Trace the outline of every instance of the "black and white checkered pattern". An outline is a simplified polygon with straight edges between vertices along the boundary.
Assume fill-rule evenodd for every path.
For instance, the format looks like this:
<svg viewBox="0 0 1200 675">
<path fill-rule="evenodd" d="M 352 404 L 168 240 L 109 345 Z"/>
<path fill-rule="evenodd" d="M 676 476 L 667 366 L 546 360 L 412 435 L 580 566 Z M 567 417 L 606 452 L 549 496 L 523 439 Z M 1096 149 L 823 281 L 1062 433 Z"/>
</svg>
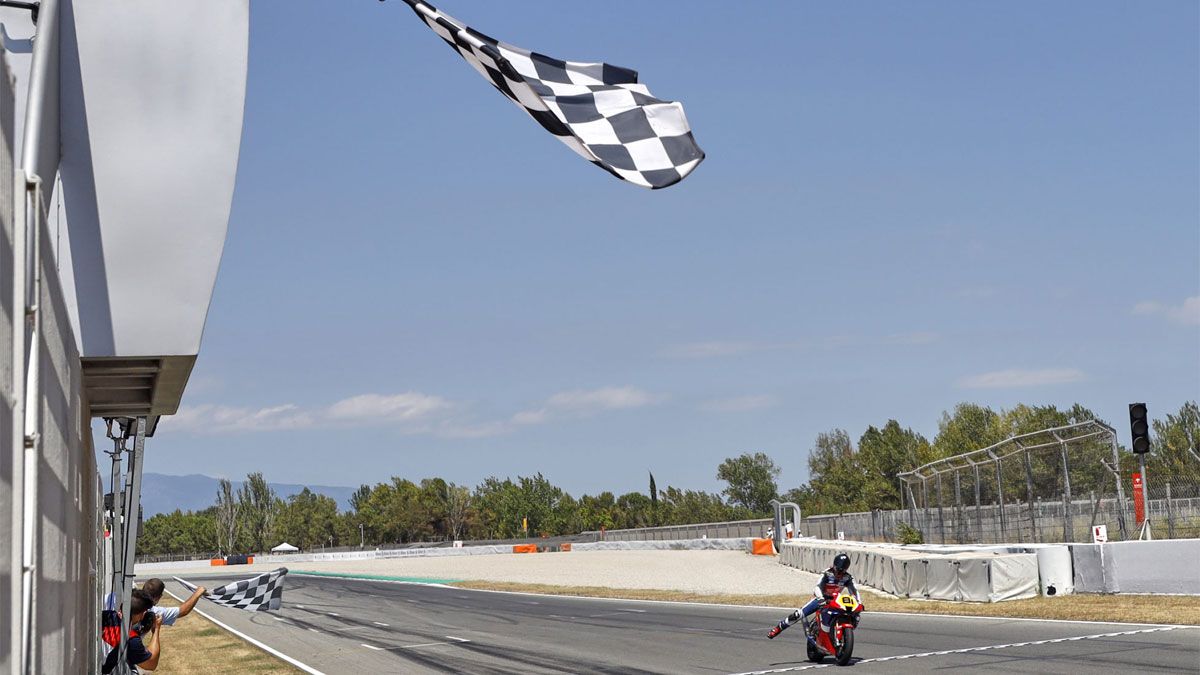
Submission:
<svg viewBox="0 0 1200 675">
<path fill-rule="evenodd" d="M 485 78 L 556 137 L 581 156 L 623 180 L 656 190 L 682 181 L 704 158 L 704 152 L 697 146 L 680 103 L 653 98 L 646 86 L 637 82 L 637 72 L 607 64 L 564 61 L 525 50 L 490 38 L 419 0 L 406 0 L 420 18 Z"/>
<path fill-rule="evenodd" d="M 285 567 L 259 575 L 250 579 L 235 582 L 207 592 L 204 597 L 217 604 L 252 611 L 264 611 L 277 610 L 281 607 L 284 577 L 288 571 Z M 196 586 L 178 577 L 173 578 L 192 591 L 196 590 Z"/>
</svg>

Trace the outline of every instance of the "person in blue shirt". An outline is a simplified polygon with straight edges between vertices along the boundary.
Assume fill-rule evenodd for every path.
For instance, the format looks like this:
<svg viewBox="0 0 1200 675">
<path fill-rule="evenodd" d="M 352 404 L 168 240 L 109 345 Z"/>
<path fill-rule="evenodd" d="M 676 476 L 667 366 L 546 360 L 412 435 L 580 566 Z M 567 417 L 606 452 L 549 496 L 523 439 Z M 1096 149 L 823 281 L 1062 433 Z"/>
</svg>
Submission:
<svg viewBox="0 0 1200 675">
<path fill-rule="evenodd" d="M 177 607 L 159 607 L 165 588 L 164 582 L 157 578 L 151 578 L 142 584 L 141 589 L 147 593 L 154 605 L 154 612 L 162 618 L 162 625 L 172 626 L 178 618 L 182 618 L 190 613 L 200 599 L 206 592 L 206 588 L 202 586 L 197 588 L 186 601 Z"/>
</svg>

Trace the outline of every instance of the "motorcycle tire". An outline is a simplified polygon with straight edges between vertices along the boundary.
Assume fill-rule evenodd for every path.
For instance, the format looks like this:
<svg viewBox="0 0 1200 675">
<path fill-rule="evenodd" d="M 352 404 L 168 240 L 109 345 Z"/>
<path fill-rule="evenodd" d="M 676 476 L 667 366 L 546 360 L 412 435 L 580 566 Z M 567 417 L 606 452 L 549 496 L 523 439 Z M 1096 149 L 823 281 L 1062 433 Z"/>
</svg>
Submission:
<svg viewBox="0 0 1200 675">
<path fill-rule="evenodd" d="M 845 625 L 842 629 L 842 641 L 837 650 L 836 661 L 839 666 L 845 666 L 851 661 L 854 645 L 854 631 L 852 627 Z"/>
<path fill-rule="evenodd" d="M 808 660 L 815 663 L 820 663 L 823 661 L 825 654 L 820 651 L 814 644 L 806 640 Z"/>
</svg>

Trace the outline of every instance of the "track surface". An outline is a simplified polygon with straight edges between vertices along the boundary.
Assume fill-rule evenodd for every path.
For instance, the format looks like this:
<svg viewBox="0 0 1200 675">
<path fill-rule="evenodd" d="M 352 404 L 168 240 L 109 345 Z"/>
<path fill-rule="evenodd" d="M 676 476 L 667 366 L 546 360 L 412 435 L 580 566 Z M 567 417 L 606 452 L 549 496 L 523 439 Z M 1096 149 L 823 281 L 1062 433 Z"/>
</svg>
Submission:
<svg viewBox="0 0 1200 675">
<path fill-rule="evenodd" d="M 199 608 L 236 629 L 324 673 L 584 673 L 740 673 L 750 671 L 794 672 L 823 668 L 805 660 L 803 634 L 797 626 L 770 642 L 764 634 L 785 612 L 769 609 L 540 596 L 474 591 L 445 587 L 288 575 L 282 611 L 251 613 L 202 602 Z M 951 668 L 977 672 L 1099 673 L 1200 672 L 1200 627 L 1168 628 L 1135 625 L 871 614 L 869 608 L 856 635 L 856 672 L 925 672 Z M 229 582 L 230 576 L 188 579 L 212 587 Z M 179 584 L 169 581 L 168 588 L 177 595 L 185 592 Z"/>
</svg>

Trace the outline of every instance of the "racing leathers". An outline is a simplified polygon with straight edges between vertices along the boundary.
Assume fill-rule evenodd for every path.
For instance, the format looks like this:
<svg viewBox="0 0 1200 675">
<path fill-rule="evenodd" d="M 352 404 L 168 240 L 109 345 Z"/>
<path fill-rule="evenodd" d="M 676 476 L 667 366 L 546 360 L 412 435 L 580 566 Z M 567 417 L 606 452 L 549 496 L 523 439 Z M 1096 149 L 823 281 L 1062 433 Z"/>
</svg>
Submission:
<svg viewBox="0 0 1200 675">
<path fill-rule="evenodd" d="M 861 602 L 860 598 L 852 577 L 849 572 L 840 572 L 831 567 L 825 571 L 814 589 L 814 598 L 802 608 L 794 611 L 777 624 L 768 634 L 768 638 L 773 638 L 797 621 L 803 621 L 807 625 L 809 616 L 818 611 L 824 601 L 837 595 L 844 589 L 849 591 L 857 601 Z M 822 624 L 821 629 L 828 631 L 828 626 Z"/>
</svg>

